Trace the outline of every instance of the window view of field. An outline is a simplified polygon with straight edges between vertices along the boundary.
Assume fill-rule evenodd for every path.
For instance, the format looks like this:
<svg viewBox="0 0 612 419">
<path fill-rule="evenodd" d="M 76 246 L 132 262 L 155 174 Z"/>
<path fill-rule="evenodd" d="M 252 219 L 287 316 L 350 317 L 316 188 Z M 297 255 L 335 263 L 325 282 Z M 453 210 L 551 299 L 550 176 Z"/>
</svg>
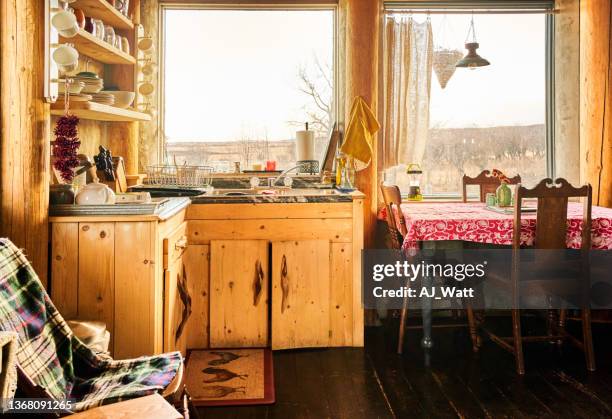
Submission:
<svg viewBox="0 0 612 419">
<path fill-rule="evenodd" d="M 473 69 L 457 68 L 445 89 L 441 88 L 434 71 L 431 84 L 429 136 L 425 153 L 420 163 L 423 169 L 422 186 L 424 194 L 458 194 L 461 190 L 461 177 L 465 174 L 475 176 L 483 170 L 496 168 L 511 176 L 521 174 L 523 184 L 533 185 L 546 176 L 545 80 L 545 17 L 541 15 L 474 15 L 479 46 L 478 53 L 491 62 L 490 66 Z M 464 51 L 463 44 L 471 15 L 432 15 L 431 18 L 435 47 Z M 408 178 L 404 164 L 386 172 L 387 179 L 399 185 L 403 192 L 407 191 Z M 422 21 L 427 17 L 415 15 L 414 20 Z"/>
<path fill-rule="evenodd" d="M 166 10 L 165 15 L 165 77 L 164 130 L 166 158 L 182 163 L 213 166 L 217 171 L 233 171 L 235 162 L 239 162 L 244 170 L 273 159 L 280 169 L 292 167 L 296 162 L 295 131 L 303 129 L 306 121 L 316 137 L 315 155 L 320 157 L 324 152 L 334 120 L 334 12 L 330 10 L 191 10 Z M 197 45 L 197 54 L 193 53 L 192 45 Z"/>
</svg>

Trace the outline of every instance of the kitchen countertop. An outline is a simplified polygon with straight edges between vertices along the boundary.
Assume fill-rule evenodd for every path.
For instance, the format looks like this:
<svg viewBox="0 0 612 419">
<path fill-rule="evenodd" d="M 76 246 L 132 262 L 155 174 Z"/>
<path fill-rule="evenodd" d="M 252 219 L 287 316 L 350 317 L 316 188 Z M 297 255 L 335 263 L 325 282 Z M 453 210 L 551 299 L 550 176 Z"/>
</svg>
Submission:
<svg viewBox="0 0 612 419">
<path fill-rule="evenodd" d="M 196 196 L 191 198 L 192 204 L 225 204 L 248 203 L 321 203 L 352 202 L 356 196 L 356 192 L 344 193 L 333 190 L 326 190 L 316 191 L 308 190 L 306 193 L 296 189 L 290 193 L 278 194 L 250 194 L 234 196 L 218 195 Z"/>
<path fill-rule="evenodd" d="M 50 222 L 101 221 L 107 219 L 115 221 L 164 221 L 193 204 L 197 205 L 216 204 L 266 204 L 277 203 L 281 204 L 302 203 L 342 203 L 351 202 L 355 199 L 359 199 L 365 196 L 358 191 L 344 193 L 334 190 L 293 189 L 276 195 L 256 194 L 245 190 L 246 195 L 209 195 L 203 196 L 167 198 L 168 202 L 153 214 L 136 214 L 130 211 L 127 206 L 125 212 L 118 211 L 120 204 L 113 206 L 113 211 L 106 213 L 98 208 L 88 213 L 82 206 L 74 213 L 70 213 L 69 206 L 54 207 L 50 207 Z"/>
<path fill-rule="evenodd" d="M 77 214 L 72 215 L 65 210 L 55 213 L 53 207 L 50 208 L 50 213 L 49 222 L 74 222 L 76 218 L 79 221 L 103 221 L 106 217 L 115 221 L 165 221 L 189 206 L 191 202 L 189 198 L 181 197 L 176 198 L 168 198 L 168 202 L 164 205 L 160 207 L 158 211 L 152 214 L 132 214 L 127 210 L 123 213 L 113 211 L 113 214 L 108 214 L 98 211 L 93 212 L 89 214 L 81 212 Z M 114 204 L 114 210 L 115 210 L 123 204 Z"/>
</svg>

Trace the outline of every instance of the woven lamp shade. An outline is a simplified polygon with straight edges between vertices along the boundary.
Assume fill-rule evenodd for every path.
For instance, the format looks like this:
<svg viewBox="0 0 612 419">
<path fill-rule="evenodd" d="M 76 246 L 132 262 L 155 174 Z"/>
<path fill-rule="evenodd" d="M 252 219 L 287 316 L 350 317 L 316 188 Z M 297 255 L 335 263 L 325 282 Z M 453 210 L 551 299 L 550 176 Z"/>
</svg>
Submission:
<svg viewBox="0 0 612 419">
<path fill-rule="evenodd" d="M 463 56 L 461 51 L 454 49 L 438 49 L 434 51 L 433 60 L 433 68 L 440 85 L 443 90 L 455 72 L 457 63 Z"/>
</svg>

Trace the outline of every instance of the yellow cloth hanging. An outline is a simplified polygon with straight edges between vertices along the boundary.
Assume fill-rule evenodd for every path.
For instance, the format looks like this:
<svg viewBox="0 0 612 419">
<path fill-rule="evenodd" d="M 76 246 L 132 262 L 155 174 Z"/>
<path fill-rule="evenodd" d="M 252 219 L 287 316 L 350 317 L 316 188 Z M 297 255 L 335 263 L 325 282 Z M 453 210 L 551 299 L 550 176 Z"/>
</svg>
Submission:
<svg viewBox="0 0 612 419">
<path fill-rule="evenodd" d="M 354 99 L 351 109 L 349 121 L 344 141 L 340 149 L 341 152 L 353 158 L 364 166 L 368 166 L 372 157 L 372 150 L 374 142 L 374 136 L 381 127 L 371 109 L 362 97 L 359 96 Z"/>
</svg>

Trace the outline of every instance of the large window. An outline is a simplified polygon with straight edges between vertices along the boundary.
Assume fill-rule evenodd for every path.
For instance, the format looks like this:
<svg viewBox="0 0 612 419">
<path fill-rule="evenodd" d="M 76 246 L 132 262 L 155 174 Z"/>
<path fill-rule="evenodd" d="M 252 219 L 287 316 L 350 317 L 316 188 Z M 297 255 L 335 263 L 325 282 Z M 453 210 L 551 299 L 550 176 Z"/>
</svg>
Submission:
<svg viewBox="0 0 612 419">
<path fill-rule="evenodd" d="M 423 192 L 428 195 L 456 195 L 460 193 L 462 174 L 475 176 L 485 169 L 498 168 L 510 176 L 520 174 L 524 184 L 533 185 L 547 175 L 547 144 L 546 113 L 547 81 L 546 14 L 476 14 L 474 20 L 480 47 L 477 52 L 492 64 L 474 69 L 457 68 L 445 88 L 441 87 L 435 70 L 432 77 L 429 107 L 429 127 L 426 145 L 420 161 L 423 171 Z M 430 16 L 433 35 L 434 51 L 442 49 L 456 50 L 466 53 L 463 45 L 471 18 L 470 14 L 435 14 Z M 402 189 L 407 188 L 408 178 L 405 172 L 406 161 L 386 172 L 388 179 L 400 185 Z M 413 19 L 422 24 L 428 17 L 424 14 L 414 14 Z"/>
<path fill-rule="evenodd" d="M 277 168 L 284 169 L 296 163 L 295 132 L 302 129 L 306 121 L 316 134 L 315 155 L 323 154 L 335 116 L 335 79 L 334 75 L 335 31 L 335 13 L 333 9 L 246 10 L 174 9 L 164 9 L 164 64 L 163 129 L 165 140 L 166 158 L 198 165 L 209 165 L 220 171 L 233 170 L 233 163 L 240 161 L 242 169 L 249 169 L 270 160 L 277 161 Z"/>
</svg>

